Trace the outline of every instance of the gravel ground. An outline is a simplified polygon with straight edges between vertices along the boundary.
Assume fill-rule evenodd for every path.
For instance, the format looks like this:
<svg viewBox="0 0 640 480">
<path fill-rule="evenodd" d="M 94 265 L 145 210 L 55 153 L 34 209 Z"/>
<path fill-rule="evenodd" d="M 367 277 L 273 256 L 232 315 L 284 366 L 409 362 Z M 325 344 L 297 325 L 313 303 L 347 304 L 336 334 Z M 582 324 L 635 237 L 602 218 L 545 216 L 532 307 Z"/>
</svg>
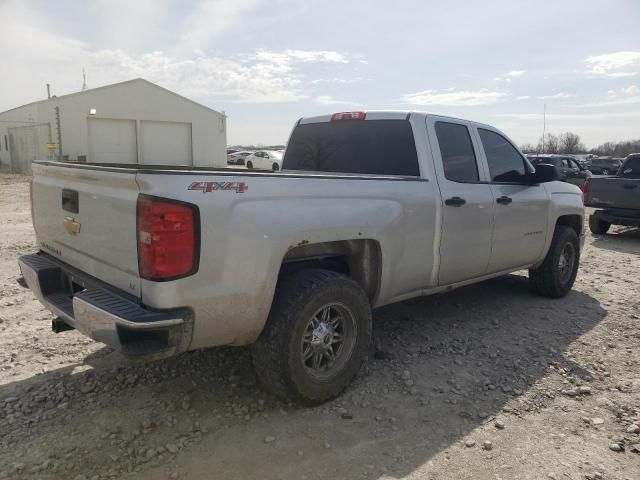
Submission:
<svg viewBox="0 0 640 480">
<path fill-rule="evenodd" d="M 0 174 L 0 478 L 87 479 L 120 478 L 151 479 L 253 478 L 348 479 L 640 479 L 640 288 L 640 231 L 615 227 L 609 236 L 588 237 L 575 290 L 563 300 L 544 299 L 529 293 L 524 275 L 511 275 L 443 295 L 415 299 L 374 311 L 376 347 L 355 382 L 338 400 L 311 410 L 280 403 L 257 387 L 246 348 L 218 348 L 148 364 L 130 363 L 119 354 L 74 332 L 50 333 L 51 314 L 17 283 L 17 256 L 35 251 L 34 236 L 30 220 L 27 177 Z"/>
</svg>

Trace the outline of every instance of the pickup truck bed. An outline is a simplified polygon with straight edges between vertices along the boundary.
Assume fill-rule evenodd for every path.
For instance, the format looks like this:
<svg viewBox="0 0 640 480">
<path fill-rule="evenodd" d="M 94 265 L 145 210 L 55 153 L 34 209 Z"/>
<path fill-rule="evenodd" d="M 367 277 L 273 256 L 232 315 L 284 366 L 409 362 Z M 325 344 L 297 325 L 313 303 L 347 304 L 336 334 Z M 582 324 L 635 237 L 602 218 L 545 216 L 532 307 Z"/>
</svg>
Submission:
<svg viewBox="0 0 640 480">
<path fill-rule="evenodd" d="M 615 176 L 603 177 L 592 177 L 585 191 L 585 205 L 598 209 L 590 216 L 589 223 L 593 234 L 605 234 L 611 225 L 633 226 L 640 227 L 640 154 L 635 154 L 627 157 Z"/>
<path fill-rule="evenodd" d="M 488 125 L 416 112 L 351 112 L 301 119 L 293 130 L 280 172 L 141 165 L 76 164 L 35 161 L 31 203 L 39 251 L 19 259 L 24 280 L 37 297 L 60 318 L 53 323 L 56 332 L 72 327 L 133 357 L 155 358 L 211 346 L 251 344 L 255 367 L 263 384 L 282 398 L 314 405 L 337 395 L 358 371 L 371 339 L 371 308 L 421 295 L 434 294 L 524 268 L 529 270 L 533 289 L 555 299 L 569 293 L 577 273 L 583 230 L 584 211 L 579 188 L 559 181 L 553 166 L 540 165 L 536 171 L 503 134 Z"/>
</svg>

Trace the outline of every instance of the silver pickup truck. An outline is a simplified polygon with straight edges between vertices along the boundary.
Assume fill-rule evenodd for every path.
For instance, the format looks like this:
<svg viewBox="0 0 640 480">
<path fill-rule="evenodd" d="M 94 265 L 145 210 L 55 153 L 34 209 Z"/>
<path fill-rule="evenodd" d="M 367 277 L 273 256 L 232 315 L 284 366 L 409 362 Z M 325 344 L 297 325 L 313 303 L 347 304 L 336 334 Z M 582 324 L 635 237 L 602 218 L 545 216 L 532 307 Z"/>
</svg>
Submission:
<svg viewBox="0 0 640 480">
<path fill-rule="evenodd" d="M 265 387 L 281 397 L 310 406 L 337 396 L 352 381 L 368 351 L 372 333 L 371 308 L 419 296 L 434 294 L 527 268 L 533 290 L 554 299 L 569 293 L 577 273 L 583 236 L 584 210 L 580 188 L 560 181 L 553 165 L 539 165 L 535 170 L 505 135 L 489 125 L 417 112 L 366 112 L 341 113 L 298 120 L 290 137 L 281 172 L 165 166 L 37 162 L 33 165 L 32 210 L 39 252 L 19 258 L 23 281 L 41 302 L 59 317 L 53 321 L 54 332 L 73 328 L 132 357 L 157 358 L 213 346 L 250 344 L 257 374 Z"/>
</svg>

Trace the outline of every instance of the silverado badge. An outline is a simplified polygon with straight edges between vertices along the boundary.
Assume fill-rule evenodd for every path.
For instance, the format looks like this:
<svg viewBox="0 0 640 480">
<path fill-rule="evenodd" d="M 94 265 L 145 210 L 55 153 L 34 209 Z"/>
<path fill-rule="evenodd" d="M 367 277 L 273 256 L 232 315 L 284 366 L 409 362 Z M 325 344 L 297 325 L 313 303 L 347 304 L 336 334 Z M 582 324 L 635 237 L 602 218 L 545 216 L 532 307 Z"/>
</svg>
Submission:
<svg viewBox="0 0 640 480">
<path fill-rule="evenodd" d="M 75 221 L 73 217 L 65 217 L 63 221 L 63 225 L 66 231 L 71 234 L 74 235 L 78 234 L 80 231 L 81 225 L 80 223 Z"/>
</svg>

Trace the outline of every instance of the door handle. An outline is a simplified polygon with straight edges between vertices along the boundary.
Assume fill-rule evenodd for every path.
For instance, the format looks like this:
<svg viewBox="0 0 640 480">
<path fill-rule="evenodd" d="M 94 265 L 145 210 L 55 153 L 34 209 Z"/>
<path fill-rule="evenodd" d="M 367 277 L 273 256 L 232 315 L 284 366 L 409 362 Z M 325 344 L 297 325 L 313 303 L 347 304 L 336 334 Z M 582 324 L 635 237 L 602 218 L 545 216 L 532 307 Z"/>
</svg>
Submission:
<svg viewBox="0 0 640 480">
<path fill-rule="evenodd" d="M 512 198 L 506 196 L 502 196 L 498 198 L 497 197 L 496 202 L 503 205 L 507 205 L 513 202 Z"/>
<path fill-rule="evenodd" d="M 454 206 L 458 207 L 464 205 L 466 202 L 466 200 L 462 198 L 455 196 L 445 200 L 445 204 L 449 206 Z"/>
</svg>

